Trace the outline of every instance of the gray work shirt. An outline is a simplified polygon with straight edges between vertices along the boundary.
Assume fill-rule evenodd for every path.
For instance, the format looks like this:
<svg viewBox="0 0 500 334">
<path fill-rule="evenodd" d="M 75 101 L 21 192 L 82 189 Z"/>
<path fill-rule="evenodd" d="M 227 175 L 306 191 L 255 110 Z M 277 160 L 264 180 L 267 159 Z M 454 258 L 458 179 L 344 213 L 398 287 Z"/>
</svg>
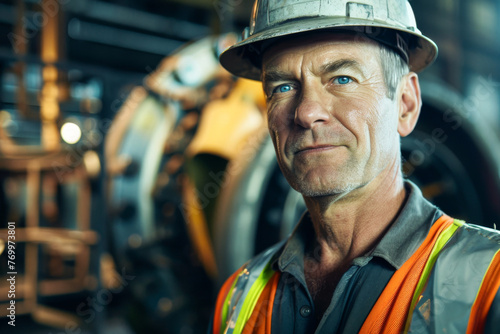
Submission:
<svg viewBox="0 0 500 334">
<path fill-rule="evenodd" d="M 329 306 L 323 315 L 317 327 L 314 304 L 307 288 L 304 272 L 304 256 L 307 246 L 314 238 L 314 231 L 308 212 L 304 215 L 288 241 L 276 255 L 272 263 L 274 269 L 282 272 L 278 286 L 273 307 L 272 333 L 357 333 L 391 277 L 424 241 L 432 225 L 443 213 L 423 197 L 421 191 L 412 183 L 406 180 L 407 199 L 396 220 L 375 248 L 367 255 L 354 259 L 352 265 L 342 277 L 334 292 Z M 499 294 L 490 313 L 489 318 L 495 313 L 498 317 Z"/>
</svg>

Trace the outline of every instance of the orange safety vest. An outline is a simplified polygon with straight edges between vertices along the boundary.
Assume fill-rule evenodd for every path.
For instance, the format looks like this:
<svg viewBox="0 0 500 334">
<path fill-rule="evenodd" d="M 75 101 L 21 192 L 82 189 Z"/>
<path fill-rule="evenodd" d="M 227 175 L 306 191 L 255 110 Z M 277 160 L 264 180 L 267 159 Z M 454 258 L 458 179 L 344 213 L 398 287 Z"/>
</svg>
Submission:
<svg viewBox="0 0 500 334">
<path fill-rule="evenodd" d="M 432 226 L 426 238 L 421 245 L 405 263 L 396 271 L 379 297 L 362 326 L 360 334 L 395 334 L 413 332 L 440 332 L 449 327 L 451 332 L 474 333 L 482 333 L 487 315 L 500 284 L 500 234 L 496 231 L 455 220 L 445 215 L 439 218 Z M 221 288 L 217 300 L 213 326 L 213 334 L 225 333 L 230 334 L 250 333 L 267 334 L 271 333 L 272 311 L 280 274 L 271 269 L 270 261 L 274 254 L 280 249 L 284 241 L 253 259 L 230 277 Z"/>
</svg>

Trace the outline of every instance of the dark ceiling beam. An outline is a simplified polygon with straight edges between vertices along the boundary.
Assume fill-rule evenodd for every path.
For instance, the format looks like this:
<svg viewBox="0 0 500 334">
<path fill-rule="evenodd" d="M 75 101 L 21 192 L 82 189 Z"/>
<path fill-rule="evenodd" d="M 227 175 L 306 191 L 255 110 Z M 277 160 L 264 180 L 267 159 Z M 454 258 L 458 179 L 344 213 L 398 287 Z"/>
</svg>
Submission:
<svg viewBox="0 0 500 334">
<path fill-rule="evenodd" d="M 68 24 L 68 34 L 72 39 L 97 43 L 139 51 L 151 53 L 165 56 L 184 44 L 185 43 L 180 41 L 146 34 L 108 26 L 84 21 L 73 17 Z"/>
<path fill-rule="evenodd" d="M 199 24 L 161 15 L 138 10 L 131 8 L 114 4 L 97 1 L 86 1 L 81 3 L 73 2 L 68 2 L 67 9 L 71 12 L 90 18 L 123 26 L 166 35 L 175 36 L 180 39 L 189 40 L 200 38 L 210 34 L 210 29 L 205 25 Z"/>
<path fill-rule="evenodd" d="M 199 8 L 211 11 L 215 17 L 223 15 L 230 12 L 231 16 L 236 20 L 245 24 L 248 24 L 252 10 L 253 5 L 253 1 L 247 0 L 163 0 L 164 2 L 171 3 L 176 3 L 181 4 L 187 6 Z"/>
</svg>

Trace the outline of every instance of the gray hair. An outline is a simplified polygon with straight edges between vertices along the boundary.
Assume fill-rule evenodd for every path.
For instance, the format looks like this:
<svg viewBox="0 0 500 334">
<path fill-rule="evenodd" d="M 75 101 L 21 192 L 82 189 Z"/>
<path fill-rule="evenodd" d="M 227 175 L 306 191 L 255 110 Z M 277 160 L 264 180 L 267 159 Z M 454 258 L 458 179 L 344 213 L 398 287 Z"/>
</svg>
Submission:
<svg viewBox="0 0 500 334">
<path fill-rule="evenodd" d="M 409 67 L 405 60 L 395 51 L 388 47 L 379 43 L 380 47 L 380 55 L 382 67 L 383 75 L 386 86 L 387 91 L 387 95 L 391 100 L 394 99 L 396 92 L 402 77 L 408 73 L 409 73 Z"/>
</svg>

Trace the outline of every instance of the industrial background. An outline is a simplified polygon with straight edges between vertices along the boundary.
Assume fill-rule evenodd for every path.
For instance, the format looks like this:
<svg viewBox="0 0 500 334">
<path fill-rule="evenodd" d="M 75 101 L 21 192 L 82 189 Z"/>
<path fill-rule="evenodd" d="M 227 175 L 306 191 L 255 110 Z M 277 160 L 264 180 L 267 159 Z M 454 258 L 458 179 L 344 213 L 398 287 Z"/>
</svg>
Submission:
<svg viewBox="0 0 500 334">
<path fill-rule="evenodd" d="M 77 0 L 1 1 L 0 10 L 0 333 L 205 333 L 210 319 L 216 292 L 222 281 L 252 255 L 288 235 L 305 207 L 299 194 L 291 190 L 279 171 L 263 115 L 265 107 L 259 83 L 234 78 L 218 66 L 217 55 L 234 41 L 248 22 L 253 2 L 246 0 Z M 441 50 L 436 63 L 420 75 L 424 104 L 417 130 L 402 142 L 405 174 L 420 186 L 425 196 L 452 216 L 493 228 L 500 223 L 500 42 L 500 0 L 419 0 L 412 3 L 420 30 L 436 42 Z M 15 300 L 15 327 L 8 325 L 10 300 Z M 7 241 L 15 227 L 16 252 L 11 252 Z M 10 296 L 9 272 L 15 272 L 15 297 Z"/>
</svg>

